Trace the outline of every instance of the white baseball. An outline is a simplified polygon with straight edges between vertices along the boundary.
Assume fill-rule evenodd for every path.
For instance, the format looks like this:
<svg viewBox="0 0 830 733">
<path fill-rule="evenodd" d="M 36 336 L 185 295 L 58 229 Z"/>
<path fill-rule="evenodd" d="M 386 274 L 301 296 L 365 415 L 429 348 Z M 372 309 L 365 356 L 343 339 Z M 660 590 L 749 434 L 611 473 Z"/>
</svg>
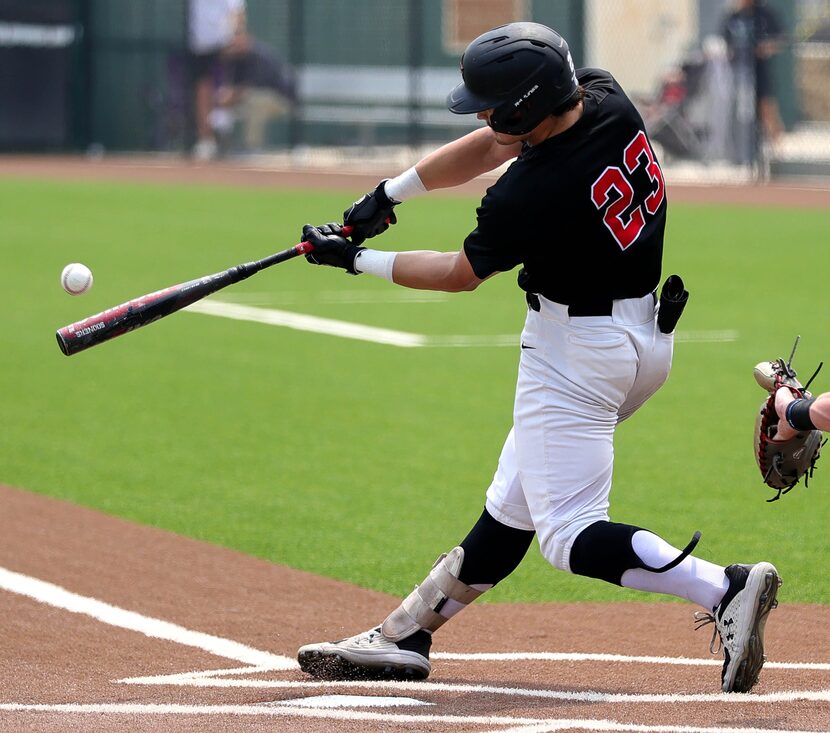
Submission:
<svg viewBox="0 0 830 733">
<path fill-rule="evenodd" d="M 61 276 L 61 284 L 64 290 L 71 295 L 79 295 L 85 293 L 92 287 L 93 281 L 93 276 L 91 270 L 86 266 L 80 263 L 72 263 L 64 267 Z"/>
</svg>

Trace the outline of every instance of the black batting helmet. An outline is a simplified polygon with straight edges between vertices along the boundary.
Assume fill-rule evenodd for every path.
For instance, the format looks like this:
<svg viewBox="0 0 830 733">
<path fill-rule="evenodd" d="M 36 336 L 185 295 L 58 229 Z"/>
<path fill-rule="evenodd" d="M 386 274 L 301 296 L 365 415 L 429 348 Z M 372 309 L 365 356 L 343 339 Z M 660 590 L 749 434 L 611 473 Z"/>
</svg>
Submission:
<svg viewBox="0 0 830 733">
<path fill-rule="evenodd" d="M 481 35 L 469 44 L 461 58 L 461 70 L 463 81 L 448 95 L 447 104 L 452 113 L 467 114 L 493 109 L 489 124 L 495 131 L 515 135 L 521 135 L 531 131 L 548 115 L 573 96 L 578 87 L 573 63 L 567 43 L 557 32 L 546 26 L 531 22 L 516 22 L 498 27 Z"/>
</svg>

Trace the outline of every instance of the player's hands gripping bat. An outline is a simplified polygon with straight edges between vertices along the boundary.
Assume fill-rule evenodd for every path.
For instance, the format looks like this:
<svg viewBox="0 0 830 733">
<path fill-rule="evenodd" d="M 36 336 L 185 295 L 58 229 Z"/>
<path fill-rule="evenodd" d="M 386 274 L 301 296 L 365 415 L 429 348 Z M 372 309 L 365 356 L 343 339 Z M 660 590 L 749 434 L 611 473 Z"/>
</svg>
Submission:
<svg viewBox="0 0 830 733">
<path fill-rule="evenodd" d="M 782 388 L 789 389 L 796 398 L 809 398 L 808 386 L 821 368 L 821 363 L 805 386 L 801 385 L 791 364 L 798 342 L 797 338 L 789 360 L 785 362 L 783 358 L 759 363 L 754 370 L 755 381 L 768 392 L 769 396 L 761 405 L 756 417 L 754 446 L 756 462 L 765 483 L 778 492 L 770 501 L 775 501 L 794 487 L 803 476 L 806 485 L 813 472 L 823 444 L 821 430 L 801 430 L 784 440 L 778 440 L 779 417 L 775 404 L 777 391 Z"/>
<path fill-rule="evenodd" d="M 190 281 L 139 297 L 62 328 L 55 333 L 61 352 L 69 356 L 141 327 L 167 316 L 223 288 L 247 278 L 263 269 L 310 252 L 314 249 L 314 243 L 304 240 L 297 245 L 259 260 L 238 265 L 227 270 Z M 344 226 L 338 233 L 343 236 L 349 236 L 351 229 Z"/>
<path fill-rule="evenodd" d="M 353 275 L 358 274 L 354 266 L 356 257 L 364 248 L 356 245 L 345 238 L 350 227 L 342 227 L 335 222 L 317 227 L 307 224 L 302 229 L 302 239 L 310 243 L 313 249 L 305 255 L 307 261 L 316 265 L 325 265 L 343 269 Z"/>
<path fill-rule="evenodd" d="M 360 245 L 367 239 L 378 235 L 387 230 L 390 225 L 398 223 L 393 209 L 397 204 L 386 195 L 384 185 L 388 179 L 383 179 L 374 190 L 364 195 L 344 212 L 344 224 L 352 228 L 351 239 L 355 245 Z"/>
</svg>

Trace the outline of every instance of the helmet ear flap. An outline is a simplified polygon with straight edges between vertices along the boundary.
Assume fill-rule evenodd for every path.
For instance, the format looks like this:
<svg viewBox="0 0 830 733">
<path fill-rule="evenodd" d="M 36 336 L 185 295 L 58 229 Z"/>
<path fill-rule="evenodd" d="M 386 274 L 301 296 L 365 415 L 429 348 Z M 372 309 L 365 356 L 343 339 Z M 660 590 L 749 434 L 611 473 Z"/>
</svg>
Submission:
<svg viewBox="0 0 830 733">
<path fill-rule="evenodd" d="M 518 105 L 510 103 L 504 104 L 495 109 L 490 118 L 490 127 L 497 132 L 514 135 L 522 135 L 531 131 L 544 117 L 537 114 L 538 110 L 533 108 L 538 106 L 538 100 L 527 99 L 522 101 Z"/>
</svg>

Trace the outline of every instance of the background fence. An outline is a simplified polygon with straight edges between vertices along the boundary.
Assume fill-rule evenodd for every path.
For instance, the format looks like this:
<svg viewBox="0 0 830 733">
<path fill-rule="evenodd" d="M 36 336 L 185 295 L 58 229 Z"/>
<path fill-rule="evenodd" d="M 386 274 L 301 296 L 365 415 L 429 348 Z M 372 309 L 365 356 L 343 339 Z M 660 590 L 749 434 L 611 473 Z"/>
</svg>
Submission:
<svg viewBox="0 0 830 733">
<path fill-rule="evenodd" d="M 232 107 L 214 118 L 223 154 L 238 155 L 302 151 L 305 160 L 324 159 L 326 149 L 362 154 L 398 146 L 411 150 L 445 141 L 476 125 L 476 120 L 447 113 L 444 96 L 458 80 L 458 57 L 471 38 L 500 23 L 520 19 L 540 21 L 556 28 L 569 40 L 576 64 L 609 68 L 637 102 L 666 163 L 676 170 L 749 175 L 827 174 L 830 170 L 830 0 L 767 0 L 780 28 L 779 43 L 770 59 L 772 92 L 784 130 L 775 136 L 759 126 L 752 59 L 754 44 L 725 43 L 724 21 L 738 4 L 735 0 L 292 0 L 246 0 L 247 26 L 264 58 L 292 81 L 294 91 L 262 88 L 254 106 Z M 187 42 L 191 0 L 0 0 L 0 147 L 5 150 L 154 151 L 188 153 L 195 140 Z"/>
</svg>

